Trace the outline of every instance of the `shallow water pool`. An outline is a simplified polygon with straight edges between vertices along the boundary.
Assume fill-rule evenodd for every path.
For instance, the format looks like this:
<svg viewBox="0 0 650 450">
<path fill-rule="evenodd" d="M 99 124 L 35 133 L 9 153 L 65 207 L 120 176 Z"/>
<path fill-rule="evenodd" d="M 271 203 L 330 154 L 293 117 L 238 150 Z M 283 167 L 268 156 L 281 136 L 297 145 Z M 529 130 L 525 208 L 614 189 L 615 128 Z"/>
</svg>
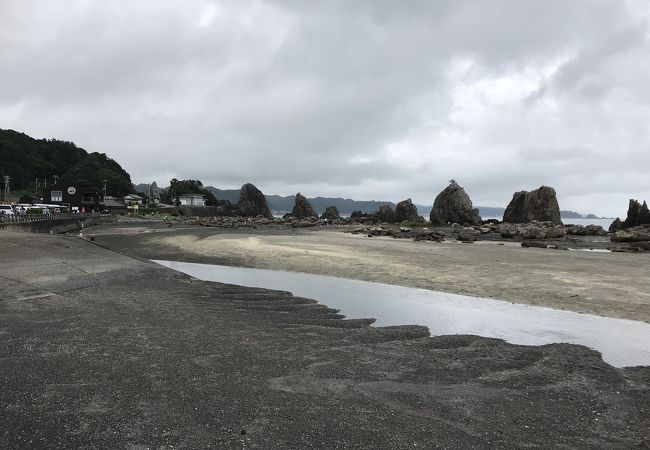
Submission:
<svg viewBox="0 0 650 450">
<path fill-rule="evenodd" d="M 513 344 L 536 345 L 565 342 L 584 345 L 600 351 L 606 362 L 617 367 L 650 365 L 650 324 L 637 321 L 610 318 L 488 299 L 413 288 L 312 274 L 168 261 L 153 261 L 162 265 L 202 280 L 288 291 L 297 296 L 311 298 L 338 310 L 348 318 L 376 318 L 375 326 L 408 325 L 423 325 L 428 327 L 432 335 L 457 334 L 469 334 L 503 339 Z"/>
</svg>

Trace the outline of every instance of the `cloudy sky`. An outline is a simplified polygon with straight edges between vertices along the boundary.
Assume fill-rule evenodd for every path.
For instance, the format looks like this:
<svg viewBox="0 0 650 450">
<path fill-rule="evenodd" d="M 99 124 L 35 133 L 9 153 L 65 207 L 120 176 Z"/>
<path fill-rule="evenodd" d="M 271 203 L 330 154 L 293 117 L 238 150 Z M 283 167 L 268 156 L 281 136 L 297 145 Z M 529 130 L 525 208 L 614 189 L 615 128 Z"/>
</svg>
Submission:
<svg viewBox="0 0 650 450">
<path fill-rule="evenodd" d="M 269 1 L 145 0 L 141 1 L 43 0 L 4 0 L 0 1 L 0 128 L 11 128 L 38 137 L 67 139 L 88 150 L 106 153 L 131 173 L 133 181 L 166 185 L 171 178 L 193 178 L 221 188 L 237 188 L 250 180 L 266 193 L 315 195 L 398 201 L 410 196 L 416 203 L 429 204 L 452 177 L 459 181 L 477 205 L 506 206 L 514 191 L 529 190 L 547 184 L 556 188 L 562 209 L 624 216 L 629 198 L 650 199 L 650 2 L 602 0 L 493 1 L 460 0 L 438 1 Z"/>
</svg>

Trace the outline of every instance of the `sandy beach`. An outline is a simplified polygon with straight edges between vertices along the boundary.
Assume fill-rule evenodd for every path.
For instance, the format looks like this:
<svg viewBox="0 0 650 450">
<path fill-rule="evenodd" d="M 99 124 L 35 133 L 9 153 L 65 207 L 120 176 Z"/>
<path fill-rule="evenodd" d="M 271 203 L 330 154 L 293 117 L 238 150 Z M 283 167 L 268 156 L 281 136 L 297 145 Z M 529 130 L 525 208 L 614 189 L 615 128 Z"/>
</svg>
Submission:
<svg viewBox="0 0 650 450">
<path fill-rule="evenodd" d="M 368 237 L 334 230 L 256 229 L 231 230 L 196 227 L 170 228 L 164 224 L 95 226 L 92 230 L 99 240 L 128 252 L 152 259 L 163 259 L 320 274 L 506 300 L 513 302 L 642 321 L 650 322 L 650 255 L 524 248 L 517 243 L 479 242 L 464 244 L 454 241 L 436 242 L 417 242 L 381 237 Z"/>
</svg>

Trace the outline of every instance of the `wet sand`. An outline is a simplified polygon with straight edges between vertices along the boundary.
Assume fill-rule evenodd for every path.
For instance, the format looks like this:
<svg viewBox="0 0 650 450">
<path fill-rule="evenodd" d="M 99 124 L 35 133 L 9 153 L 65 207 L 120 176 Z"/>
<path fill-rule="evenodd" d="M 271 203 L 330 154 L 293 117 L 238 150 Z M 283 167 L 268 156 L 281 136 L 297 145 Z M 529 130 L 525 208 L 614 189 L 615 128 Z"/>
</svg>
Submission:
<svg viewBox="0 0 650 450">
<path fill-rule="evenodd" d="M 417 242 L 323 230 L 265 229 L 230 230 L 195 227 L 172 228 L 159 224 L 145 225 L 119 225 L 96 227 L 91 230 L 100 242 L 105 242 L 126 252 L 152 259 L 162 259 L 321 274 L 505 300 L 513 302 L 635 320 L 650 321 L 650 255 L 524 248 L 517 243 L 480 242 L 465 244 L 452 241 L 440 243 Z"/>
</svg>

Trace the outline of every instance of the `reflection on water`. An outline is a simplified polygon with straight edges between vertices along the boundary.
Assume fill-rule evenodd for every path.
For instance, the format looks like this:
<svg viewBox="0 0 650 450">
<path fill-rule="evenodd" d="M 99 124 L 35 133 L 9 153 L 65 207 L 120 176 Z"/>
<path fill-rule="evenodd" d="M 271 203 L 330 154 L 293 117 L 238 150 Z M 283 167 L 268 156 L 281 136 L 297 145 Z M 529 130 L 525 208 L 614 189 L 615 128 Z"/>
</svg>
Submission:
<svg viewBox="0 0 650 450">
<path fill-rule="evenodd" d="M 348 318 L 377 318 L 376 326 L 403 325 L 417 324 L 427 326 L 433 335 L 454 334 L 470 334 L 503 339 L 514 344 L 535 345 L 563 342 L 581 344 L 600 351 L 605 361 L 614 366 L 650 365 L 650 325 L 642 322 L 610 318 L 518 304 L 512 304 L 508 302 L 384 284 L 309 274 L 168 261 L 154 261 L 160 264 L 202 280 L 289 291 L 298 296 L 312 298 L 330 307 L 339 309 Z"/>
</svg>

